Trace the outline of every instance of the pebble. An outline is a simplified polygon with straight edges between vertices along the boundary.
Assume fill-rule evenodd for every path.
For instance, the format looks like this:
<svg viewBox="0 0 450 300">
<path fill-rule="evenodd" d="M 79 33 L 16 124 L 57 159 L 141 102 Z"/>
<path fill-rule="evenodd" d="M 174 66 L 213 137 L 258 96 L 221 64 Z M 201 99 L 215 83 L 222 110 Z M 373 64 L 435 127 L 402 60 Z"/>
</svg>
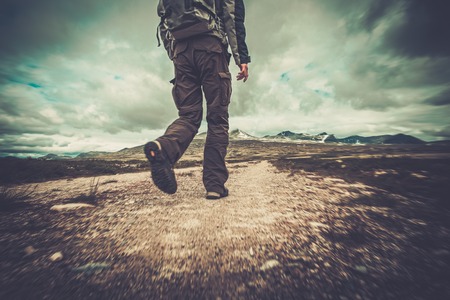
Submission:
<svg viewBox="0 0 450 300">
<path fill-rule="evenodd" d="M 275 267 L 280 265 L 280 263 L 276 260 L 270 260 L 268 261 L 267 261 L 262 265 L 260 269 L 263 271 L 266 271 L 271 269 Z"/>
<path fill-rule="evenodd" d="M 55 205 L 50 208 L 50 210 L 62 212 L 61 211 L 73 210 L 83 208 L 95 208 L 95 206 L 93 205 L 88 204 L 84 203 L 71 203 L 67 204 Z"/>
<path fill-rule="evenodd" d="M 449 256 L 450 254 L 450 252 L 444 249 L 440 249 L 433 251 L 433 254 L 439 256 Z"/>
<path fill-rule="evenodd" d="M 250 256 L 254 256 L 254 252 L 252 246 L 249 251 Z"/>
<path fill-rule="evenodd" d="M 49 259 L 53 262 L 61 261 L 63 259 L 63 255 L 62 252 L 58 252 L 54 253 L 53 255 L 51 255 Z"/>
<path fill-rule="evenodd" d="M 356 265 L 355 267 L 355 271 L 356 270 L 362 273 L 367 273 L 368 269 L 367 271 L 367 267 L 360 265 Z"/>
<path fill-rule="evenodd" d="M 104 270 L 110 268 L 110 265 L 106 263 L 89 263 L 82 266 L 78 267 L 72 269 L 73 271 L 86 273 L 88 274 Z"/>
<path fill-rule="evenodd" d="M 327 225 L 322 223 L 316 222 L 309 222 L 309 225 L 313 227 L 317 227 L 321 228 L 319 227 L 325 228 L 329 226 Z"/>
<path fill-rule="evenodd" d="M 31 255 L 36 252 L 38 251 L 32 246 L 29 246 L 25 248 L 24 251 L 27 256 L 30 255 Z"/>
</svg>

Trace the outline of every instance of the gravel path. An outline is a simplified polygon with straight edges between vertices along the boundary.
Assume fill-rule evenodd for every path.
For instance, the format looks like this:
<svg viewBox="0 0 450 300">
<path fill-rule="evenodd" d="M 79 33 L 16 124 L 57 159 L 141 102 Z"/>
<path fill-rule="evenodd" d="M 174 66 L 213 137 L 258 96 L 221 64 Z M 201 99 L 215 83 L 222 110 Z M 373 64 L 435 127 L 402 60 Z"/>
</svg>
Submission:
<svg viewBox="0 0 450 300">
<path fill-rule="evenodd" d="M 99 207 L 57 212 L 48 209 L 88 189 L 91 178 L 47 182 L 38 185 L 36 203 L 28 211 L 8 214 L 1 222 L 1 241 L 5 247 L 2 251 L 0 298 L 5 299 L 71 299 L 312 299 L 423 299 L 450 295 L 448 281 L 449 238 L 449 228 L 432 222 L 430 215 L 422 214 L 424 203 L 356 182 L 350 183 L 338 178 L 326 177 L 310 172 L 295 174 L 280 172 L 267 161 L 230 164 L 229 197 L 216 201 L 205 200 L 200 168 L 177 170 L 179 189 L 174 196 L 165 195 L 156 189 L 146 173 L 139 173 L 100 177 Z M 430 249 L 423 245 L 426 237 L 441 241 Z M 19 222 L 32 225 L 12 230 Z M 52 261 L 51 256 L 59 252 L 63 257 Z M 35 250 L 24 255 L 30 245 Z M 375 204 L 369 203 L 363 199 L 371 199 Z M 40 231 L 34 228 L 40 223 Z"/>
</svg>

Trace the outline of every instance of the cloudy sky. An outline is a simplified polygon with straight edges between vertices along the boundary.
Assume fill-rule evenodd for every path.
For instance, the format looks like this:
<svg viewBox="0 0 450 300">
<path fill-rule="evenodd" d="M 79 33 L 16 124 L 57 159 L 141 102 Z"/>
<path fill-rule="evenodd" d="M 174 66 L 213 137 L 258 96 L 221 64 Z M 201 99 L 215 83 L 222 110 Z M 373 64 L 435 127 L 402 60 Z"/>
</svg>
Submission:
<svg viewBox="0 0 450 300">
<path fill-rule="evenodd" d="M 427 140 L 450 139 L 450 2 L 445 0 L 246 0 L 247 41 L 252 59 L 249 82 L 235 82 L 230 113 L 230 126 L 258 136 L 277 133 L 284 130 L 307 133 L 328 132 L 343 137 L 355 134 L 370 135 L 405 133 Z M 158 49 L 156 38 L 156 0 L 1 0 L 0 9 L 0 155 L 31 155 L 41 153 L 74 153 L 86 151 L 113 151 L 142 144 L 160 135 L 177 116 L 171 95 L 172 64 L 162 47 Z M 236 75 L 238 68 L 231 64 L 231 72 Z"/>
</svg>

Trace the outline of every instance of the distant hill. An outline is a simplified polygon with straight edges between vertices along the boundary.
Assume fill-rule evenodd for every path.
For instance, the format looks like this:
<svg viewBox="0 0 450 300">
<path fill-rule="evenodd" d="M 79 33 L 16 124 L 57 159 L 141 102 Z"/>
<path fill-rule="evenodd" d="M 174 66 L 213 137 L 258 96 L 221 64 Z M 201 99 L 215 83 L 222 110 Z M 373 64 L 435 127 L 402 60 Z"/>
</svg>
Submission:
<svg viewBox="0 0 450 300">
<path fill-rule="evenodd" d="M 89 152 L 81 153 L 77 156 L 75 157 L 78 159 L 84 159 L 95 158 L 99 156 L 109 154 L 109 152 L 99 151 L 91 151 Z"/>
<path fill-rule="evenodd" d="M 235 129 L 229 132 L 229 139 L 232 140 L 237 140 L 248 139 L 257 140 L 260 138 L 251 135 L 239 129 Z M 205 140 L 207 135 L 206 131 L 198 134 L 193 138 L 196 140 Z"/>
<path fill-rule="evenodd" d="M 427 144 L 437 145 L 441 145 L 444 146 L 450 145 L 450 140 L 443 140 L 441 141 L 437 141 L 427 142 Z"/>
<path fill-rule="evenodd" d="M 126 159 L 132 158 L 139 159 L 143 158 L 143 145 L 139 145 L 141 146 L 137 146 L 130 148 L 125 148 L 120 150 L 116 152 L 111 152 L 93 151 L 79 154 L 75 159 L 115 159 L 119 160 L 123 158 L 128 158 Z"/>
<path fill-rule="evenodd" d="M 61 155 L 53 154 L 47 154 L 47 155 L 40 157 L 37 159 L 44 160 L 59 160 L 72 159 L 72 157 L 70 156 Z"/>
<path fill-rule="evenodd" d="M 207 133 L 205 132 L 201 132 L 203 133 L 198 133 L 194 138 L 194 140 L 205 140 L 207 135 Z"/>
<path fill-rule="evenodd" d="M 337 139 L 338 142 L 350 144 L 359 144 L 357 143 L 364 144 L 421 144 L 425 143 L 425 142 L 413 136 L 402 134 L 397 134 L 395 135 L 385 135 L 365 137 L 357 135 L 348 137 L 341 139 Z"/>
<path fill-rule="evenodd" d="M 372 136 L 366 137 L 358 135 L 351 136 L 344 138 L 336 138 L 334 134 L 330 134 L 323 132 L 318 134 L 296 133 L 289 131 L 283 131 L 275 135 L 267 135 L 263 137 L 255 137 L 239 129 L 236 129 L 229 132 L 229 137 L 231 141 L 248 140 L 257 140 L 266 141 L 270 140 L 287 142 L 292 141 L 298 142 L 300 141 L 316 143 L 333 143 L 356 144 L 423 144 L 425 142 L 413 136 L 403 134 Z M 125 148 L 116 152 L 92 151 L 80 154 L 74 158 L 80 160 L 89 159 L 120 159 L 125 158 L 142 159 L 143 155 L 143 145 L 130 148 Z M 53 154 L 49 154 L 40 158 L 43 160 L 54 160 L 69 159 L 72 157 L 66 156 L 61 156 Z M 204 143 L 207 134 L 204 132 L 197 134 L 194 138 L 194 143 Z M 442 141 L 434 143 L 448 143 L 448 141 Z"/>
<path fill-rule="evenodd" d="M 276 140 L 279 139 L 283 140 L 304 141 L 316 142 L 333 143 L 358 144 L 421 144 L 425 142 L 413 136 L 403 134 L 389 135 L 372 136 L 366 137 L 357 135 L 351 136 L 344 138 L 336 138 L 334 134 L 329 134 L 325 132 L 315 135 L 304 133 L 296 133 L 289 131 L 283 131 L 273 136 L 268 135 L 263 137 L 266 139 L 272 139 Z"/>
<path fill-rule="evenodd" d="M 337 140 L 333 134 L 328 134 L 325 132 L 315 135 L 308 134 L 304 133 L 296 133 L 289 131 L 284 131 L 274 136 L 267 135 L 263 137 L 266 139 L 273 139 L 294 140 L 310 141 L 315 142 L 337 142 Z"/>
<path fill-rule="evenodd" d="M 117 153 L 124 155 L 128 155 L 137 154 L 142 155 L 143 153 L 143 145 L 139 145 L 131 148 L 125 148 L 121 150 L 120 149 Z"/>
<path fill-rule="evenodd" d="M 236 130 L 232 130 L 229 134 L 229 138 L 233 140 L 248 139 L 253 139 L 251 140 L 258 139 L 258 138 L 251 135 L 239 129 L 234 129 Z"/>
</svg>

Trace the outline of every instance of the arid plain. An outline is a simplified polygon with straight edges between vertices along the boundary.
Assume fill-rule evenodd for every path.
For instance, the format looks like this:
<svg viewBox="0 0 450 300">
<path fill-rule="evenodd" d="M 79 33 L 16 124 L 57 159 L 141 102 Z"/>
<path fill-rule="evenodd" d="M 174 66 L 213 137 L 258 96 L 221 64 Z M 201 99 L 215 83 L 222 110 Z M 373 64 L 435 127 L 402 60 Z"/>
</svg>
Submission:
<svg viewBox="0 0 450 300">
<path fill-rule="evenodd" d="M 58 161 L 16 160 L 1 160 L 3 190 L 28 191 L 27 197 L 2 204 L 0 212 L 0 299 L 450 299 L 450 147 L 446 145 L 351 145 L 315 143 L 301 143 L 249 140 L 231 140 L 228 158 L 230 196 L 218 201 L 206 201 L 201 180 L 202 139 L 196 139 L 176 168 L 179 189 L 175 195 L 166 195 L 157 190 L 151 181 L 141 147 L 74 160 Z M 85 207 L 78 207 L 73 203 L 83 203 Z"/>
</svg>

